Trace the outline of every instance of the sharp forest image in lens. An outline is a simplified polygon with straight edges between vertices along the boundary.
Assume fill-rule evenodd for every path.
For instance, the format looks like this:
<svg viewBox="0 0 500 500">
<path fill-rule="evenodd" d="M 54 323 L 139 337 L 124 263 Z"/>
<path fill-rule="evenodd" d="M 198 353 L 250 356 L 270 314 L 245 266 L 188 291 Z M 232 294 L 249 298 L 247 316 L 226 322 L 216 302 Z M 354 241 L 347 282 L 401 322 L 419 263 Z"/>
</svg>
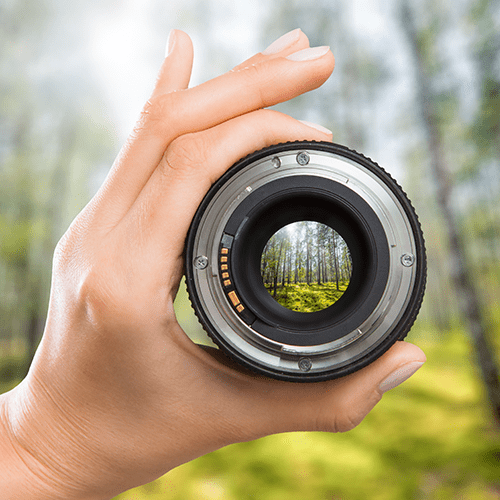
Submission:
<svg viewBox="0 0 500 500">
<path fill-rule="evenodd" d="M 234 164 L 209 190 L 192 220 L 185 245 L 186 281 L 189 297 L 200 323 L 221 350 L 243 366 L 261 374 L 286 381 L 313 382 L 340 377 L 358 370 L 377 359 L 397 341 L 404 339 L 415 321 L 423 298 L 426 279 L 426 259 L 424 241 L 418 218 L 405 193 L 389 174 L 367 157 L 343 146 L 331 143 L 302 141 L 275 145 L 253 153 Z"/>
<path fill-rule="evenodd" d="M 343 238 L 335 230 L 324 224 L 312 221 L 298 221 L 281 228 L 267 242 L 261 257 L 261 273 L 265 288 L 279 304 L 291 310 L 304 313 L 320 311 L 334 304 L 341 297 L 348 287 L 351 275 L 352 265 L 349 249 Z"/>
</svg>

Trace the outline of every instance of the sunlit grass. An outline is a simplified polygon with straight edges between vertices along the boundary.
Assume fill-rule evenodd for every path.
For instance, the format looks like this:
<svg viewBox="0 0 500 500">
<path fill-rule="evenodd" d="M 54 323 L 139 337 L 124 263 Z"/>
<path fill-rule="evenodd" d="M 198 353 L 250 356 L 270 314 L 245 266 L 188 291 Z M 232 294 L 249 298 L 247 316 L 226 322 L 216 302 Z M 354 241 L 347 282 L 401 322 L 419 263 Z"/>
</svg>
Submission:
<svg viewBox="0 0 500 500">
<path fill-rule="evenodd" d="M 337 290 L 336 283 L 331 282 L 322 284 L 313 283 L 309 284 L 305 283 L 291 284 L 287 284 L 277 288 L 275 299 L 281 305 L 293 311 L 308 313 L 319 311 L 324 309 L 334 304 L 343 294 L 347 288 L 348 283 L 340 282 Z M 273 290 L 272 286 L 268 286 L 269 293 L 273 295 Z"/>
<path fill-rule="evenodd" d="M 272 436 L 248 443 L 232 445 L 177 468 L 150 485 L 140 487 L 118 496 L 118 500 L 215 500 L 304 500 L 393 500 L 410 499 L 453 500 L 458 498 L 477 500 L 491 500 L 500 498 L 500 433 L 493 427 L 474 365 L 470 360 L 470 346 L 461 333 L 455 332 L 443 336 L 437 341 L 430 340 L 424 331 L 415 342 L 425 349 L 428 361 L 418 373 L 403 385 L 387 393 L 379 404 L 355 430 L 344 434 L 314 433 L 291 433 Z"/>
<path fill-rule="evenodd" d="M 247 443 L 236 444 L 202 457 L 175 469 L 156 481 L 119 495 L 115 500 L 333 500 L 404 500 L 408 499 L 451 500 L 491 500 L 500 498 L 500 433 L 492 423 L 477 369 L 473 362 L 471 346 L 462 331 L 438 332 L 421 328 L 410 336 L 426 353 L 428 361 L 416 375 L 399 387 L 385 394 L 382 400 L 357 428 L 346 434 L 312 433 L 291 433 L 272 436 Z M 7 378 L 15 376 L 16 359 L 5 357 L 0 366 L 0 372 Z M 10 378 L 0 388 L 6 390 L 16 382 Z"/>
</svg>

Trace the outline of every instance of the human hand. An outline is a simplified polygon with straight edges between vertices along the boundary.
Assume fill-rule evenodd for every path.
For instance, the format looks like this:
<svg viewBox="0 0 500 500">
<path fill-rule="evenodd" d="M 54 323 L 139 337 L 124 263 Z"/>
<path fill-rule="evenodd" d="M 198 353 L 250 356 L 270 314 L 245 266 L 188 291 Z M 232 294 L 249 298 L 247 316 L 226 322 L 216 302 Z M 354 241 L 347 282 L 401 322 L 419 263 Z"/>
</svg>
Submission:
<svg viewBox="0 0 500 500">
<path fill-rule="evenodd" d="M 381 398 L 383 392 L 415 371 L 426 358 L 417 347 L 401 342 L 367 368 L 339 380 L 312 384 L 294 384 L 268 379 L 239 370 L 191 342 L 176 321 L 173 303 L 182 274 L 184 242 L 192 217 L 211 184 L 239 158 L 268 145 L 293 140 L 331 140 L 331 134 L 265 108 L 318 87 L 331 75 L 335 61 L 327 47 L 311 48 L 305 35 L 297 29 L 228 73 L 188 90 L 193 53 L 190 38 L 181 31 L 172 32 L 169 52 L 161 68 L 156 86 L 131 136 L 120 153 L 101 189 L 68 229 L 55 251 L 51 299 L 45 333 L 28 376 L 15 390 L 1 397 L 2 421 L 9 443 L 0 446 L 10 459 L 3 470 L 26 475 L 19 484 L 0 479 L 7 499 L 104 499 L 154 479 L 178 465 L 226 445 L 279 432 L 303 430 L 344 431 L 356 426 Z"/>
</svg>

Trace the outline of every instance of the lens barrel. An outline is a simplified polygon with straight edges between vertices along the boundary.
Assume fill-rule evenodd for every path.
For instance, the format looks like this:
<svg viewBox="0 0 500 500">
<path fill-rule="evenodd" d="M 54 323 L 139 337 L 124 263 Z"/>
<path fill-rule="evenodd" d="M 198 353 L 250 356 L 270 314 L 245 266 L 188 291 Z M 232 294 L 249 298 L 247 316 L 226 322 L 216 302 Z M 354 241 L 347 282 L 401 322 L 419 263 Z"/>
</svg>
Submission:
<svg viewBox="0 0 500 500">
<path fill-rule="evenodd" d="M 376 359 L 398 340 L 404 339 L 414 322 L 422 302 L 426 279 L 426 259 L 423 235 L 415 211 L 402 189 L 381 167 L 361 154 L 337 144 L 322 142 L 294 142 L 275 145 L 253 153 L 237 162 L 211 187 L 195 214 L 186 241 L 186 279 L 189 296 L 197 317 L 213 341 L 233 359 L 256 372 L 282 380 L 305 382 L 336 378 L 358 370 Z"/>
</svg>

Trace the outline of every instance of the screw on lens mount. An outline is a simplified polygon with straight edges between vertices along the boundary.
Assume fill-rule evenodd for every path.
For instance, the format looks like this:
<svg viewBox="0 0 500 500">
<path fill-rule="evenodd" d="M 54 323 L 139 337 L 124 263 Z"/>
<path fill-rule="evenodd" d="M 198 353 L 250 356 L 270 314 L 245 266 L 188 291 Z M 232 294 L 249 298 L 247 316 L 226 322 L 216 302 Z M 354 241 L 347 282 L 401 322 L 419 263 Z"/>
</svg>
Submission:
<svg viewBox="0 0 500 500">
<path fill-rule="evenodd" d="M 412 267 L 415 262 L 415 255 L 406 253 L 401 256 L 401 263 L 406 267 Z"/>
<path fill-rule="evenodd" d="M 303 166 L 308 164 L 310 160 L 310 157 L 308 153 L 304 151 L 298 153 L 296 159 L 298 164 Z"/>
<path fill-rule="evenodd" d="M 208 265 L 208 258 L 205 256 L 199 256 L 194 259 L 194 263 L 193 264 L 196 269 L 201 270 L 205 269 Z"/>
</svg>

